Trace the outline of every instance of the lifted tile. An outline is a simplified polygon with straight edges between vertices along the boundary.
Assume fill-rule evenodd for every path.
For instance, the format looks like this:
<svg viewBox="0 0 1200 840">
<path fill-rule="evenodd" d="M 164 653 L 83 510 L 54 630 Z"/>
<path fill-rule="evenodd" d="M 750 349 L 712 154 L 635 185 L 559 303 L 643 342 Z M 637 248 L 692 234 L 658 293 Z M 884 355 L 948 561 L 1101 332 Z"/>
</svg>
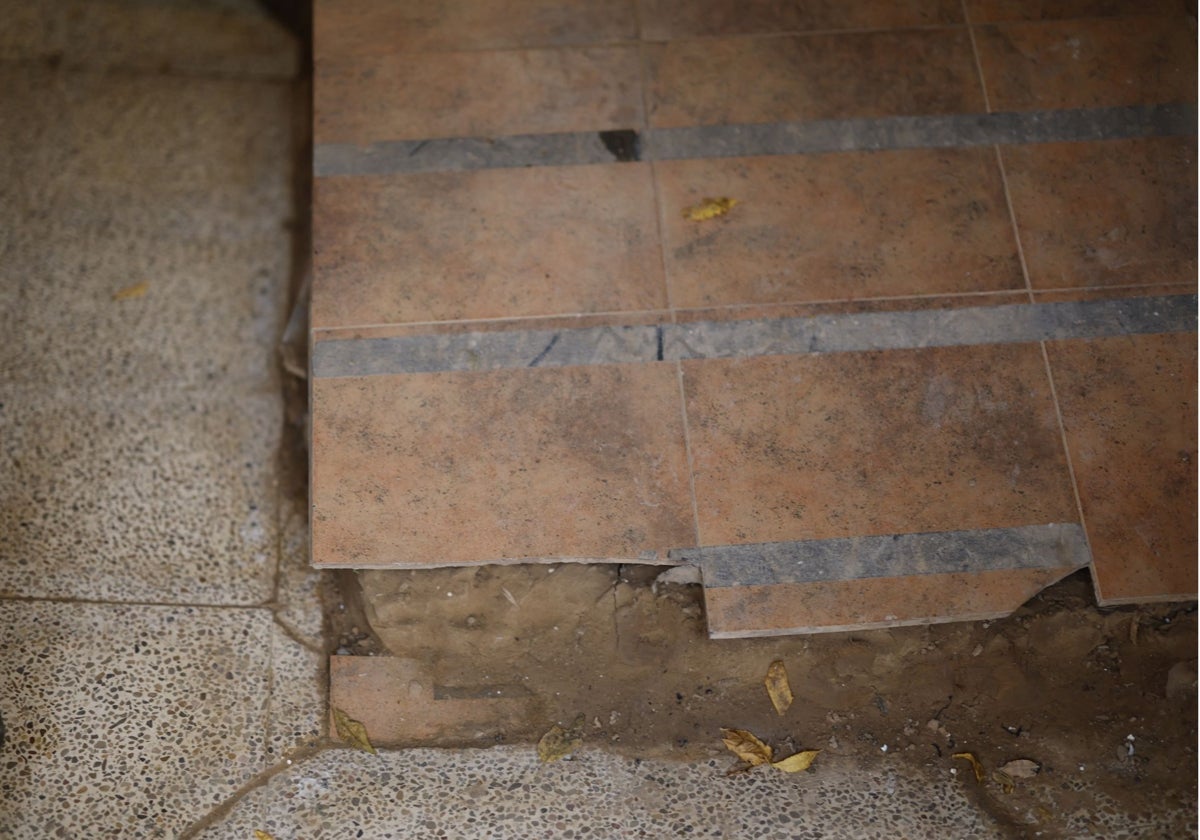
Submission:
<svg viewBox="0 0 1200 840">
<path fill-rule="evenodd" d="M 313 324 L 315 328 L 396 323 L 658 309 L 667 304 L 656 229 L 654 197 L 648 164 L 616 164 L 604 166 L 500 170 L 318 179 L 315 187 Z"/>
<path fill-rule="evenodd" d="M 675 365 L 645 364 L 317 379 L 313 382 L 313 557 L 315 565 L 335 567 L 419 567 L 544 560 L 615 560 L 664 563 L 666 548 L 696 544 Z"/>
<path fill-rule="evenodd" d="M 705 587 L 705 603 L 709 634 L 713 638 L 732 638 L 859 630 L 944 622 L 991 619 L 1006 616 L 1043 589 L 1077 569 L 1065 567 L 1060 568 L 945 574 L 807 583 L 785 583 L 761 586 Z"/>
<path fill-rule="evenodd" d="M 501 734 L 534 714 L 540 701 L 524 685 L 497 685 L 451 686 L 439 685 L 429 664 L 398 657 L 334 656 L 330 658 L 330 704 L 364 725 L 374 746 L 405 746 L 480 740 Z"/>
<path fill-rule="evenodd" d="M 1197 353 L 1195 333 L 1052 342 L 1047 347 L 1092 550 L 1097 596 L 1102 604 L 1195 599 L 1197 594 L 1197 451 L 1196 436 Z"/>
<path fill-rule="evenodd" d="M 664 247 L 672 304 L 681 308 L 1011 290 L 1024 285 L 998 167 L 991 149 L 843 153 L 826 155 L 661 162 L 656 165 L 662 197 Z M 730 196 L 740 201 L 727 215 L 703 223 L 683 219 L 683 211 L 707 196 Z"/>
</svg>

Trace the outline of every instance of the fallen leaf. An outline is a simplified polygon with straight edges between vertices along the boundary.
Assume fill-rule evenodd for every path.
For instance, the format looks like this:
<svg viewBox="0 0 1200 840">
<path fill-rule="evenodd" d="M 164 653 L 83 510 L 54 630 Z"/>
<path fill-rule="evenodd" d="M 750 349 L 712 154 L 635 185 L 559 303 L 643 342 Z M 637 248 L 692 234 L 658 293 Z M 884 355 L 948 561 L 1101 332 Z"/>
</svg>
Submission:
<svg viewBox="0 0 1200 840">
<path fill-rule="evenodd" d="M 805 750 L 794 754 L 777 762 L 772 763 L 773 767 L 787 773 L 793 773 L 805 771 L 810 767 L 820 752 L 820 750 Z"/>
<path fill-rule="evenodd" d="M 363 750 L 372 754 L 377 754 L 369 739 L 365 726 L 360 722 L 352 718 L 339 708 L 332 707 L 337 736 L 358 750 Z"/>
<path fill-rule="evenodd" d="M 125 287 L 115 292 L 112 297 L 114 301 L 121 301 L 139 298 L 145 295 L 149 289 L 149 283 L 145 281 Z"/>
<path fill-rule="evenodd" d="M 993 772 L 993 780 L 997 782 L 1001 787 L 1003 793 L 1007 795 L 1013 793 L 1015 789 L 1015 785 L 1012 778 L 1002 771 L 997 770 Z"/>
<path fill-rule="evenodd" d="M 683 218 L 696 222 L 709 220 L 727 214 L 736 205 L 740 203 L 737 199 L 725 197 L 718 198 L 705 198 L 698 204 L 683 210 Z"/>
<path fill-rule="evenodd" d="M 973 754 L 969 752 L 954 753 L 952 758 L 965 760 L 971 763 L 977 782 L 982 783 L 985 778 L 985 772 L 983 766 Z"/>
<path fill-rule="evenodd" d="M 1016 759 L 1005 764 L 1000 770 L 1013 779 L 1026 779 L 1035 777 L 1041 771 L 1041 766 L 1038 762 L 1028 759 Z"/>
<path fill-rule="evenodd" d="M 767 691 L 777 714 L 782 716 L 790 706 L 794 699 L 789 683 L 783 660 L 775 660 L 769 667 L 764 682 Z"/>
<path fill-rule="evenodd" d="M 721 728 L 724 745 L 740 759 L 753 767 L 772 762 L 773 753 L 771 748 L 751 733 L 745 730 Z"/>
<path fill-rule="evenodd" d="M 556 724 L 542 736 L 538 743 L 537 748 L 539 760 L 543 763 L 550 763 L 558 760 L 572 753 L 582 746 L 582 731 L 585 718 L 581 713 L 576 718 L 571 727 L 566 729 Z"/>
<path fill-rule="evenodd" d="M 256 829 L 254 832 L 254 840 L 275 840 L 274 836 L 269 833 L 268 832 Z"/>
</svg>

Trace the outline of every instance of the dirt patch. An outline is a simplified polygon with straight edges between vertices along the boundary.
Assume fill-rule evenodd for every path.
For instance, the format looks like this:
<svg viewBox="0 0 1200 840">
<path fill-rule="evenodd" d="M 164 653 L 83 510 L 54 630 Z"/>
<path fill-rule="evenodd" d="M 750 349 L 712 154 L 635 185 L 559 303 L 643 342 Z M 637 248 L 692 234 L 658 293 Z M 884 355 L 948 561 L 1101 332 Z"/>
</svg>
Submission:
<svg viewBox="0 0 1200 840">
<path fill-rule="evenodd" d="M 995 816 L 1050 832 L 1099 831 L 1113 814 L 1125 820 L 1196 806 L 1196 620 L 1194 604 L 1101 610 L 1094 606 L 1087 573 L 1068 577 L 1005 620 L 773 639 L 708 640 L 699 588 L 693 585 L 655 585 L 658 567 L 558 565 L 358 573 L 361 606 L 350 596 L 334 619 L 344 653 L 387 654 L 419 660 L 439 685 L 465 696 L 486 696 L 489 689 L 520 687 L 529 697 L 521 712 L 496 721 L 488 741 L 533 742 L 554 723 L 566 725 L 584 714 L 587 743 L 638 756 L 692 759 L 722 754 L 720 727 L 746 728 L 784 752 L 808 747 L 866 762 L 914 763 L 957 771 Z M 773 710 L 762 682 L 769 664 L 778 658 L 785 663 L 796 701 L 783 717 Z M 1017 780 L 1011 793 L 991 773 L 1009 760 L 1034 759 L 1042 769 L 1035 779 Z M 981 760 L 990 778 L 976 786 L 968 764 L 951 756 L 969 751 Z M 419 745 L 464 745 L 462 732 Z"/>
</svg>

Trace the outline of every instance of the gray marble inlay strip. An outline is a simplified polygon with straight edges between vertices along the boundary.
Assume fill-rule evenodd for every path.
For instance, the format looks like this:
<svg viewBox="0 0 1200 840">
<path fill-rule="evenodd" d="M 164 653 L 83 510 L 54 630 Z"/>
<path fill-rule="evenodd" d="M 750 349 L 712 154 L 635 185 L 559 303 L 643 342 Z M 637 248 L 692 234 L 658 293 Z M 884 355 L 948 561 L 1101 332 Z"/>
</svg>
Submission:
<svg viewBox="0 0 1200 840">
<path fill-rule="evenodd" d="M 363 146 L 348 144 L 317 144 L 314 149 L 314 172 L 316 176 L 364 175 L 521 167 L 582 165 L 633 161 L 640 157 L 640 140 L 636 131 L 621 131 L 502 136 L 493 138 L 451 138 L 414 141 L 386 141 Z"/>
<path fill-rule="evenodd" d="M 572 329 L 431 334 L 401 337 L 318 340 L 313 347 L 313 376 L 327 377 L 604 364 L 919 348 L 1192 331 L 1196 329 L 1197 295 L 1170 296 L 947 309 L 830 315 L 802 318 L 737 320 L 639 326 L 612 326 Z"/>
<path fill-rule="evenodd" d="M 453 371 L 477 371 L 513 368 L 554 367 L 655 361 L 658 355 L 658 327 L 652 326 L 608 326 L 576 329 L 484 332 L 320 341 L 313 344 L 312 373 L 317 377 L 358 376 Z"/>
<path fill-rule="evenodd" d="M 1192 105 L 1161 105 L 1049 111 L 835 120 L 747 125 L 711 126 L 657 130 L 644 137 L 645 157 L 658 160 L 765 155 L 814 154 L 823 152 L 915 149 L 1123 139 L 1141 137 L 1189 135 L 1196 132 L 1196 107 Z"/>
<path fill-rule="evenodd" d="M 1089 564 L 1090 555 L 1082 528 L 1076 524 L 1049 524 L 1021 527 L 878 536 L 698 548 L 670 552 L 673 559 L 700 565 L 705 588 L 837 581 L 870 578 L 1030 569 L 1077 569 Z"/>
<path fill-rule="evenodd" d="M 314 172 L 317 177 L 520 167 L 583 165 L 642 160 L 692 159 L 737 156 L 811 154 L 826 152 L 958 147 L 1191 135 L 1196 133 L 1197 109 L 1193 104 L 1178 104 L 1006 113 L 916 116 L 691 127 L 643 131 L 625 130 L 473 138 L 469 137 L 379 142 L 362 146 L 351 144 L 318 144 L 314 150 Z"/>
</svg>

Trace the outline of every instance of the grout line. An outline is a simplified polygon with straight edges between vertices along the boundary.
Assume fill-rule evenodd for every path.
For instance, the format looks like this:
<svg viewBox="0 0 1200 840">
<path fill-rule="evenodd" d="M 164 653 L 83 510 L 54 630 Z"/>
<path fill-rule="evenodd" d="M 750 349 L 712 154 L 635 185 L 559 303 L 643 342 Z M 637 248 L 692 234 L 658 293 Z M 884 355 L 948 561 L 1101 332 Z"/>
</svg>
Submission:
<svg viewBox="0 0 1200 840">
<path fill-rule="evenodd" d="M 660 276 L 670 323 L 676 322 L 676 313 L 672 297 L 672 290 L 667 268 L 666 249 L 664 234 L 665 209 L 663 205 L 656 160 L 647 161 L 650 174 L 653 196 L 655 216 L 655 232 L 658 248 Z M 639 73 L 642 107 L 642 134 L 644 138 L 650 132 L 651 112 L 650 79 L 645 41 L 640 41 L 638 51 Z M 641 6 L 640 1 L 634 5 L 638 16 L 637 26 L 640 37 L 642 31 Z"/>
<path fill-rule="evenodd" d="M 166 608 L 220 610 L 256 610 L 273 611 L 276 605 L 271 601 L 249 604 L 236 604 L 193 602 L 177 602 L 142 600 L 129 601 L 60 596 L 1 595 L 0 602 L 37 603 L 55 603 L 102 606 Z"/>
<path fill-rule="evenodd" d="M 966 0 L 959 0 L 970 41 L 976 69 L 986 112 L 990 114 L 992 110 L 990 101 L 974 28 L 970 18 Z"/>
<path fill-rule="evenodd" d="M 1091 542 L 1086 518 L 1084 513 L 1064 421 L 1047 349 L 1047 341 L 1043 340 L 1039 342 L 1056 417 L 1060 433 L 1060 437 L 1080 524 L 1088 549 L 1093 585 L 1099 598 L 1098 582 L 1095 570 L 1095 559 L 1091 549 Z"/>
<path fill-rule="evenodd" d="M 338 749 L 340 746 L 323 738 L 325 742 L 311 746 L 299 748 L 256 775 L 202 817 L 183 828 L 179 835 L 179 840 L 193 840 L 231 814 L 234 809 L 245 797 L 268 784 L 274 777 L 294 768 L 298 769 L 304 764 L 328 751 Z"/>
<path fill-rule="evenodd" d="M 1013 235 L 1029 302 L 1036 303 L 1032 286 L 1030 273 L 1017 220 L 1014 204 L 1012 200 L 1010 186 L 1000 146 L 996 144 L 994 148 Z"/>
<path fill-rule="evenodd" d="M 1000 146 L 995 144 L 994 149 L 1017 252 L 1029 302 L 1033 304 L 1034 298 L 1030 275 L 1017 221 L 1008 178 Z M 975 64 L 983 98 L 986 112 L 992 114 L 992 107 L 974 28 L 971 22 L 966 0 L 961 0 L 961 6 L 964 18 L 967 24 Z"/>
<path fill-rule="evenodd" d="M 695 487 L 695 467 L 690 438 L 690 429 L 684 385 L 682 361 L 675 361 L 680 401 L 680 407 L 684 437 L 686 461 L 687 465 L 690 496 L 692 508 L 695 542 L 696 547 L 702 545 L 700 533 L 698 510 L 698 504 Z"/>
</svg>

